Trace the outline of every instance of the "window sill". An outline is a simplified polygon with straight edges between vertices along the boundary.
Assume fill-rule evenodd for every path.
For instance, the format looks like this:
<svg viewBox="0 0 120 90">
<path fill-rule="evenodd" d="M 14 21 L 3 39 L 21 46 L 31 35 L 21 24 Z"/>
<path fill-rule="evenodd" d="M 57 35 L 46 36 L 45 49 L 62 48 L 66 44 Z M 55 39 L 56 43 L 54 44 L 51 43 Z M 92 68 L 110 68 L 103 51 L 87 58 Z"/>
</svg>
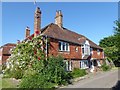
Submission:
<svg viewBox="0 0 120 90">
<path fill-rule="evenodd" d="M 59 52 L 71 52 L 69 51 L 60 51 L 59 49 Z"/>
<path fill-rule="evenodd" d="M 85 68 L 80 68 L 83 69 L 88 69 L 90 67 L 83 67 Z"/>
</svg>

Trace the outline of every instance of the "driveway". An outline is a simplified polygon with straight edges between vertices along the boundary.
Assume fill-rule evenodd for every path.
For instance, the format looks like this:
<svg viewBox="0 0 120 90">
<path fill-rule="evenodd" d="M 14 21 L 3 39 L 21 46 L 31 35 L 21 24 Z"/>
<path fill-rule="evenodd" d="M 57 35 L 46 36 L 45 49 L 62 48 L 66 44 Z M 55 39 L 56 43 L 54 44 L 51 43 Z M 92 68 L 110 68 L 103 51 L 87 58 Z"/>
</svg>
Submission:
<svg viewBox="0 0 120 90">
<path fill-rule="evenodd" d="M 114 84 L 115 86 L 118 80 L 118 70 L 112 70 L 110 71 L 105 72 L 101 72 L 94 74 L 88 75 L 88 77 L 87 78 L 74 83 L 72 84 L 74 85 L 69 85 L 62 88 L 110 88 L 114 86 Z"/>
</svg>

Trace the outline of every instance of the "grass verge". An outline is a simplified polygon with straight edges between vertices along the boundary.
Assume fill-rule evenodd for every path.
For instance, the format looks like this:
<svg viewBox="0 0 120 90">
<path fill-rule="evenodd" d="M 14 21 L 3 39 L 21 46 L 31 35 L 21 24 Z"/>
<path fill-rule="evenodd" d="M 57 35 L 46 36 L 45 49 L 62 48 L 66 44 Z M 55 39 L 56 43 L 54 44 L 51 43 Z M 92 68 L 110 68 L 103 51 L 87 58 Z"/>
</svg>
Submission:
<svg viewBox="0 0 120 90">
<path fill-rule="evenodd" d="M 13 80 L 10 78 L 3 78 L 0 80 L 2 80 L 0 85 L 0 89 L 3 88 L 17 88 L 17 84 L 19 83 L 17 83 Z"/>
</svg>

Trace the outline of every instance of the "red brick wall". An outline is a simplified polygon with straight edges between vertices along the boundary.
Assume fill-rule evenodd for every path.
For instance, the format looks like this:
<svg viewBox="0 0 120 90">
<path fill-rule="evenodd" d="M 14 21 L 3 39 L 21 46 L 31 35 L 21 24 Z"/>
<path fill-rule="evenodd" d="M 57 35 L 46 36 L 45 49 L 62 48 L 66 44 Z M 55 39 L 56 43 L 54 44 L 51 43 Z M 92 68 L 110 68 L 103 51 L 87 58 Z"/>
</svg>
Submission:
<svg viewBox="0 0 120 90">
<path fill-rule="evenodd" d="M 3 56 L 2 60 L 2 64 L 6 63 L 8 58 L 10 57 L 8 56 Z"/>
<path fill-rule="evenodd" d="M 93 49 L 92 57 L 90 58 L 102 59 L 103 59 L 103 56 L 104 54 L 102 50 L 100 50 L 100 54 L 97 53 L 97 49 Z"/>
<path fill-rule="evenodd" d="M 78 60 L 72 60 L 72 69 L 76 68 L 80 68 L 80 61 Z"/>
<path fill-rule="evenodd" d="M 0 65 L 6 63 L 7 60 L 11 54 L 10 53 L 10 49 L 16 46 L 15 44 L 7 44 L 2 47 L 3 48 L 1 52 L 0 50 L 0 55 L 2 56 L 2 60 L 0 61 Z"/>
<path fill-rule="evenodd" d="M 59 50 L 59 46 L 58 48 L 59 44 L 58 46 L 59 42 L 58 44 L 59 41 L 54 39 L 50 39 L 50 43 L 49 54 L 50 55 L 56 56 L 60 54 L 61 55 L 65 58 L 68 59 L 81 59 L 81 47 L 77 45 L 69 43 L 70 51 L 66 52 L 62 51 L 64 52 L 60 51 Z M 75 48 L 78 47 L 78 52 L 76 52 Z"/>
<path fill-rule="evenodd" d="M 0 61 L 0 65 L 2 65 L 2 48 L 0 48 L 0 54 L 1 60 Z"/>
</svg>

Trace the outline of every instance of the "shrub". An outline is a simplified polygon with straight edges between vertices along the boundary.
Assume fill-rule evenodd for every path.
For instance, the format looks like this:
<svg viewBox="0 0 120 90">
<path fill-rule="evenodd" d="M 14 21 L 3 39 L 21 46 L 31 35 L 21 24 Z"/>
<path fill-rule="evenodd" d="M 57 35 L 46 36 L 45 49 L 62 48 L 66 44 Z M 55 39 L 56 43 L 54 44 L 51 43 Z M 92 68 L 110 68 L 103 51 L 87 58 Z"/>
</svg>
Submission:
<svg viewBox="0 0 120 90">
<path fill-rule="evenodd" d="M 48 80 L 43 73 L 39 73 L 34 70 L 30 69 L 28 70 L 27 71 L 23 77 L 19 86 L 21 88 L 50 88 L 54 87 L 55 84 L 48 81 Z"/>
<path fill-rule="evenodd" d="M 110 70 L 110 66 L 106 65 L 106 63 L 104 63 L 101 67 L 103 71 L 107 71 Z"/>
<path fill-rule="evenodd" d="M 3 77 L 6 78 L 10 78 L 21 79 L 23 77 L 24 71 L 22 69 L 18 68 L 14 68 L 10 69 L 6 69 Z"/>
<path fill-rule="evenodd" d="M 20 69 L 16 70 L 15 70 L 11 72 L 11 77 L 17 79 L 21 79 L 23 75 L 23 71 Z"/>
<path fill-rule="evenodd" d="M 85 70 L 86 69 L 82 69 L 76 68 L 71 72 L 73 77 L 75 78 L 83 76 L 87 74 Z"/>
<path fill-rule="evenodd" d="M 63 61 L 64 59 L 60 56 L 56 57 L 50 57 L 48 61 L 48 68 L 47 72 L 49 76 L 50 81 L 58 84 L 59 85 L 68 83 L 69 81 L 72 77 L 71 77 L 70 73 L 69 73 L 65 71 L 65 67 L 66 67 L 64 62 Z"/>
<path fill-rule="evenodd" d="M 69 80 L 71 79 L 71 74 L 65 71 L 65 63 L 63 62 L 63 58 L 59 56 L 57 57 L 51 57 L 47 59 L 49 60 L 41 60 L 37 63 L 40 64 L 36 66 L 35 64 L 34 64 L 36 68 L 30 68 L 26 70 L 24 75 L 22 79 L 19 87 L 22 88 L 52 88 L 58 85 L 61 85 L 66 84 L 70 82 Z"/>
</svg>

